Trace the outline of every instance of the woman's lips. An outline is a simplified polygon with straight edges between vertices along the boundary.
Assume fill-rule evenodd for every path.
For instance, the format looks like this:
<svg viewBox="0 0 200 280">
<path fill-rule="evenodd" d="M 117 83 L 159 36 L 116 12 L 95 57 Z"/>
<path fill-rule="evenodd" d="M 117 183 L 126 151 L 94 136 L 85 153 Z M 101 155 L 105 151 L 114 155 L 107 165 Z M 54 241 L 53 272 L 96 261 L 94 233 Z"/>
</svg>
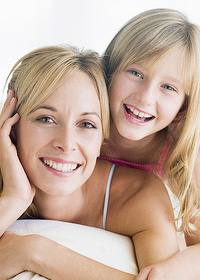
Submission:
<svg viewBox="0 0 200 280">
<path fill-rule="evenodd" d="M 65 162 L 62 160 L 57 161 L 55 160 L 43 157 L 39 159 L 43 162 L 43 164 L 52 169 L 56 171 L 62 172 L 65 173 L 70 173 L 74 171 L 80 167 L 80 164 L 72 162 Z"/>
</svg>

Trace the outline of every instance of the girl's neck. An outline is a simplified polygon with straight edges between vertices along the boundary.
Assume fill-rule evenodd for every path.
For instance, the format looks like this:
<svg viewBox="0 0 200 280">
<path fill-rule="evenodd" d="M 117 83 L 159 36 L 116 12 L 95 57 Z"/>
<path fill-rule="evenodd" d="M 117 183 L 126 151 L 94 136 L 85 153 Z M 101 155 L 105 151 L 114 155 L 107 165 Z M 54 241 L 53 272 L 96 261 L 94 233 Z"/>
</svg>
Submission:
<svg viewBox="0 0 200 280">
<path fill-rule="evenodd" d="M 103 144 L 101 154 L 103 156 L 111 157 L 131 162 L 142 164 L 152 164 L 158 162 L 162 147 L 166 144 L 162 133 L 157 133 L 136 141 L 125 138 L 120 135 L 117 130 L 115 126 L 113 126 L 110 133 L 110 137 L 108 141 Z M 161 146 L 161 140 L 163 143 Z"/>
</svg>

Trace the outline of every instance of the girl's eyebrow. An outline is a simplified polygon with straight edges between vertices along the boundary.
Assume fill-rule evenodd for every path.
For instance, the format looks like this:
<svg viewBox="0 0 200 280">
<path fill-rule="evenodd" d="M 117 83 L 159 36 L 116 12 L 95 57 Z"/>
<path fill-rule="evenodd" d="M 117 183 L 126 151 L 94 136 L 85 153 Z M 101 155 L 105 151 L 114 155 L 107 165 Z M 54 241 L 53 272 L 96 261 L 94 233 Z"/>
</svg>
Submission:
<svg viewBox="0 0 200 280">
<path fill-rule="evenodd" d="M 57 112 L 57 109 L 56 108 L 51 106 L 46 106 L 45 105 L 37 107 L 30 112 L 31 113 L 35 112 L 37 110 L 42 109 L 51 110 L 49 111 Z M 91 115 L 95 115 L 100 119 L 102 118 L 95 112 L 84 112 L 80 115 L 83 116 Z"/>
</svg>

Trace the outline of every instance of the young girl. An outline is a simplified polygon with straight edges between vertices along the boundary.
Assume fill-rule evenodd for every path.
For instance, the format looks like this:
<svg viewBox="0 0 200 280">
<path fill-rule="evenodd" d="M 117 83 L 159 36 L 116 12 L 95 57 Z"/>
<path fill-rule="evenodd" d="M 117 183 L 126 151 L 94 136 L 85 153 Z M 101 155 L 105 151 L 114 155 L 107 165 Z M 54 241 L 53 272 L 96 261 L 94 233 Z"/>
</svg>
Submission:
<svg viewBox="0 0 200 280">
<path fill-rule="evenodd" d="M 126 167 L 117 167 L 109 162 L 98 158 L 102 141 L 108 134 L 109 126 L 109 114 L 106 87 L 99 59 L 94 53 L 80 53 L 76 50 L 70 48 L 56 47 L 48 47 L 31 52 L 17 62 L 13 69 L 9 89 L 15 91 L 15 97 L 10 93 L 2 111 L 0 119 L 0 156 L 2 180 L 2 187 L 0 201 L 0 234 L 2 235 L 15 220 L 21 217 L 25 218 L 29 217 L 75 223 L 105 229 L 131 238 L 134 244 L 139 269 L 164 260 L 175 254 L 178 250 L 173 214 L 168 194 L 161 180 L 152 174 L 143 171 L 130 169 Z M 23 271 L 32 271 L 50 279 L 135 279 L 136 272 L 130 273 L 118 270 L 100 263 L 71 250 L 45 237 L 37 235 L 19 236 L 7 234 L 1 237 L 0 244 L 0 263 L 1 279 L 7 279 Z"/>
<path fill-rule="evenodd" d="M 199 191 L 200 179 L 199 174 L 200 112 L 199 108 L 200 100 L 200 32 L 197 26 L 189 22 L 186 17 L 176 10 L 156 9 L 144 12 L 136 16 L 123 26 L 111 42 L 105 52 L 104 56 L 109 92 L 111 116 L 111 128 L 110 139 L 103 146 L 102 157 L 114 163 L 157 173 L 167 184 L 180 201 L 180 211 L 179 216 L 182 220 L 180 230 L 185 231 L 186 241 L 189 246 L 200 241 L 199 221 L 200 213 L 200 204 Z M 158 279 L 161 272 L 163 279 L 200 279 L 200 245 L 196 245 L 175 256 L 169 261 L 160 266 L 154 266 L 159 269 L 158 278 L 151 277 L 151 272 L 148 279 Z M 137 279 L 146 279 L 148 272 Z M 195 269 L 190 268 L 195 264 Z M 169 274 L 165 274 L 166 270 Z"/>
</svg>

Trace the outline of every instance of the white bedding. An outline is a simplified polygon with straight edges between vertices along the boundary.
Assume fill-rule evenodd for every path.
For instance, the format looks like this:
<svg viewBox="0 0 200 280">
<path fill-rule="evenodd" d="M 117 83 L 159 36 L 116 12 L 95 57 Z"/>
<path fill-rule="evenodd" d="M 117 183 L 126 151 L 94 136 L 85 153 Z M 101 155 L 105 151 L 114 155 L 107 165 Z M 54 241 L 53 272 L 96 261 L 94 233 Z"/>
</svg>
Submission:
<svg viewBox="0 0 200 280">
<path fill-rule="evenodd" d="M 7 230 L 20 235 L 37 234 L 42 235 L 55 241 L 81 254 L 97 261 L 113 268 L 132 274 L 137 275 L 138 271 L 134 254 L 134 247 L 131 238 L 127 237 L 100 229 L 81 225 L 63 222 L 47 220 L 18 220 Z M 15 280 L 28 280 L 47 279 L 32 272 L 24 272 L 12 278 Z"/>
</svg>

